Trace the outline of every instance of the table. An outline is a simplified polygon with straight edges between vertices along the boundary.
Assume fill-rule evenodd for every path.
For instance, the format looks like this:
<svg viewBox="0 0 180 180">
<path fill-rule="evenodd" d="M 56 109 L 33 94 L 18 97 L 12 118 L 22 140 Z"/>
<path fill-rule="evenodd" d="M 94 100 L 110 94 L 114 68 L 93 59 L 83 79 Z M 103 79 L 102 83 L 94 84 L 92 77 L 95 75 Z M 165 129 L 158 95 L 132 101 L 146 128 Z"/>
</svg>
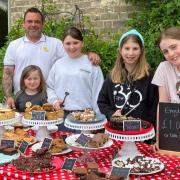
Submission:
<svg viewBox="0 0 180 180">
<path fill-rule="evenodd" d="M 150 157 L 157 158 L 158 158 L 164 163 L 165 167 L 165 171 L 162 171 L 153 175 L 141 176 L 130 175 L 130 179 L 133 180 L 164 180 L 168 179 L 170 174 L 175 170 L 173 169 L 177 170 L 171 175 L 171 180 L 176 180 L 180 179 L 180 169 L 175 169 L 180 163 L 180 157 L 162 155 L 149 151 L 149 145 L 142 143 L 137 143 L 137 146 L 140 152 L 145 155 Z M 72 172 L 68 172 L 64 170 L 56 170 L 50 173 L 36 174 L 22 173 L 18 172 L 13 169 L 12 168 L 10 164 L 4 166 L 0 166 L 0 179 L 9 180 L 75 180 L 78 178 Z M 98 163 L 100 170 L 108 174 L 110 173 L 111 167 L 112 153 L 115 147 L 121 147 L 121 146 L 123 142 L 113 140 L 114 142 L 113 146 L 110 147 L 106 149 L 99 150 L 93 154 L 93 152 L 88 153 L 95 159 L 95 161 Z M 81 156 L 83 152 L 74 151 L 67 154 L 58 156 L 62 161 L 63 163 L 64 158 L 77 158 Z M 51 135 L 54 137 L 56 137 L 63 133 L 61 132 L 57 132 Z M 27 156 L 28 155 L 32 153 L 31 147 L 30 147 L 27 152 Z M 75 166 L 79 167 L 80 166 L 84 167 L 84 165 L 77 162 Z M 31 130 L 31 134 L 33 133 Z"/>
</svg>

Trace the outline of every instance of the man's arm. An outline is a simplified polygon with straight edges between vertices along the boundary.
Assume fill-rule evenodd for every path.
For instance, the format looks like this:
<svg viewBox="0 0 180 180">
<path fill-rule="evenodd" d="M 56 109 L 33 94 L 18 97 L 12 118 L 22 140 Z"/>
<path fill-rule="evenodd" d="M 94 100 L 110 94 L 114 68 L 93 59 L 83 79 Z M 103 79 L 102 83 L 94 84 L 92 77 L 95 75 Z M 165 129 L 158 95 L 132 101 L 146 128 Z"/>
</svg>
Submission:
<svg viewBox="0 0 180 180">
<path fill-rule="evenodd" d="M 13 79 L 14 71 L 14 66 L 4 66 L 3 70 L 3 74 L 2 83 L 4 96 L 6 97 L 6 101 L 7 105 L 11 108 L 15 108 L 15 105 L 14 100 L 12 96 Z"/>
</svg>

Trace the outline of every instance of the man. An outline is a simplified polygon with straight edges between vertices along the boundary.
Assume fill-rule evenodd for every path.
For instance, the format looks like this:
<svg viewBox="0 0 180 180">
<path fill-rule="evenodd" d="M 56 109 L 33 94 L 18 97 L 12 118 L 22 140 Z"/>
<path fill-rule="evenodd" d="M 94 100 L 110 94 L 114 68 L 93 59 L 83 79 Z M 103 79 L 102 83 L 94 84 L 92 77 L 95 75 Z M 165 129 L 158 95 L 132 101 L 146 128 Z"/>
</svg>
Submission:
<svg viewBox="0 0 180 180">
<path fill-rule="evenodd" d="M 20 90 L 20 77 L 22 72 L 25 67 L 32 64 L 40 67 L 44 75 L 45 79 L 47 79 L 49 71 L 56 60 L 61 58 L 67 54 L 64 49 L 61 41 L 55 38 L 46 36 L 42 32 L 44 24 L 44 17 L 41 11 L 36 8 L 32 7 L 27 10 L 24 15 L 24 19 L 23 26 L 25 30 L 26 34 L 25 36 L 15 40 L 10 43 L 7 49 L 4 60 L 3 77 L 3 86 L 4 96 L 6 97 L 6 101 L 7 105 L 11 108 L 15 108 L 15 105 L 13 95 L 13 88 L 15 93 Z M 94 53 L 89 53 L 89 58 L 93 64 L 99 64 L 100 60 L 98 55 Z"/>
</svg>

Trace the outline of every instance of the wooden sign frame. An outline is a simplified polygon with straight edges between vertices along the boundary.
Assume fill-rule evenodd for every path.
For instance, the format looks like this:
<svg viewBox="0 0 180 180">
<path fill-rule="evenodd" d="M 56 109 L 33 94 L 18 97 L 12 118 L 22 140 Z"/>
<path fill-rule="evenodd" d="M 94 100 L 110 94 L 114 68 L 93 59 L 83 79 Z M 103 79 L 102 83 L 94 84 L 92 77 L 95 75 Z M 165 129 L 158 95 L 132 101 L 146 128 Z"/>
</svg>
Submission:
<svg viewBox="0 0 180 180">
<path fill-rule="evenodd" d="M 164 150 L 161 146 L 160 148 L 160 134 L 163 128 L 168 128 L 169 132 L 174 126 L 172 125 L 172 121 L 174 125 L 176 119 L 176 125 L 178 121 L 178 130 L 180 127 L 180 104 L 178 103 L 159 103 L 159 119 L 157 131 L 158 136 L 157 139 L 158 153 L 170 155 L 180 156 L 180 151 L 172 150 L 171 149 L 172 145 L 169 145 L 169 150 L 165 149 Z M 176 133 L 177 139 L 177 143 L 179 138 L 180 141 L 180 130 L 178 136 Z M 170 134 L 172 137 L 172 134 L 168 133 L 168 132 L 165 134 L 164 132 L 164 136 L 167 135 L 165 136 L 169 137 L 169 135 Z M 163 120 L 163 126 L 160 127 L 160 126 L 162 122 Z M 168 114 L 167 115 L 167 118 L 163 118 L 166 117 L 164 114 Z M 177 132 L 172 129 L 173 134 L 175 132 Z M 177 129 L 177 124 L 176 127 Z M 178 147 L 178 142 L 177 145 Z"/>
</svg>

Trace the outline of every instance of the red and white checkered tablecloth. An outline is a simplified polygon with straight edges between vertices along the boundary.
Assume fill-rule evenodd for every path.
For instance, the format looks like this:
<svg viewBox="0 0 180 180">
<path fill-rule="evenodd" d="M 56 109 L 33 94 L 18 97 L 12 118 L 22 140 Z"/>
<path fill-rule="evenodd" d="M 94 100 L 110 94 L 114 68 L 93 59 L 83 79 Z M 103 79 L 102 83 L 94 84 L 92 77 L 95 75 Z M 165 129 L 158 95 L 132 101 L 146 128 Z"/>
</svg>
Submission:
<svg viewBox="0 0 180 180">
<path fill-rule="evenodd" d="M 160 159 L 164 164 L 165 168 L 165 170 L 155 174 L 143 176 L 140 176 L 130 175 L 130 179 L 135 180 L 165 180 L 169 178 L 169 175 L 171 180 L 179 180 L 180 178 L 180 169 L 178 169 L 174 172 L 174 170 L 180 163 L 180 157 L 170 156 L 154 153 L 148 150 L 149 146 L 149 145 L 142 143 L 137 143 L 140 152 L 145 155 L 149 157 L 156 158 Z M 66 170 L 58 169 L 48 173 L 43 173 L 31 174 L 17 171 L 13 168 L 12 168 L 11 164 L 9 164 L 4 166 L 0 166 L 0 180 L 75 180 L 78 178 L 73 174 L 75 173 L 64 171 Z M 89 155 L 93 157 L 98 164 L 100 170 L 106 173 L 107 173 L 108 176 L 111 170 L 111 160 L 112 162 L 111 156 L 113 151 L 115 147 L 119 147 L 123 144 L 120 142 L 114 141 L 114 143 L 111 147 L 104 149 L 99 150 L 95 152 L 90 152 Z M 59 159 L 59 163 L 63 163 L 64 158 L 77 158 L 81 156 L 83 152 L 74 151 L 67 154 L 57 156 Z M 79 167 L 80 166 L 86 166 L 83 164 L 78 163 L 80 162 L 76 162 L 75 166 Z M 53 134 L 53 137 L 58 136 L 62 133 L 61 132 L 57 132 Z M 27 152 L 27 155 L 31 155 L 32 151 L 30 147 Z"/>
</svg>

